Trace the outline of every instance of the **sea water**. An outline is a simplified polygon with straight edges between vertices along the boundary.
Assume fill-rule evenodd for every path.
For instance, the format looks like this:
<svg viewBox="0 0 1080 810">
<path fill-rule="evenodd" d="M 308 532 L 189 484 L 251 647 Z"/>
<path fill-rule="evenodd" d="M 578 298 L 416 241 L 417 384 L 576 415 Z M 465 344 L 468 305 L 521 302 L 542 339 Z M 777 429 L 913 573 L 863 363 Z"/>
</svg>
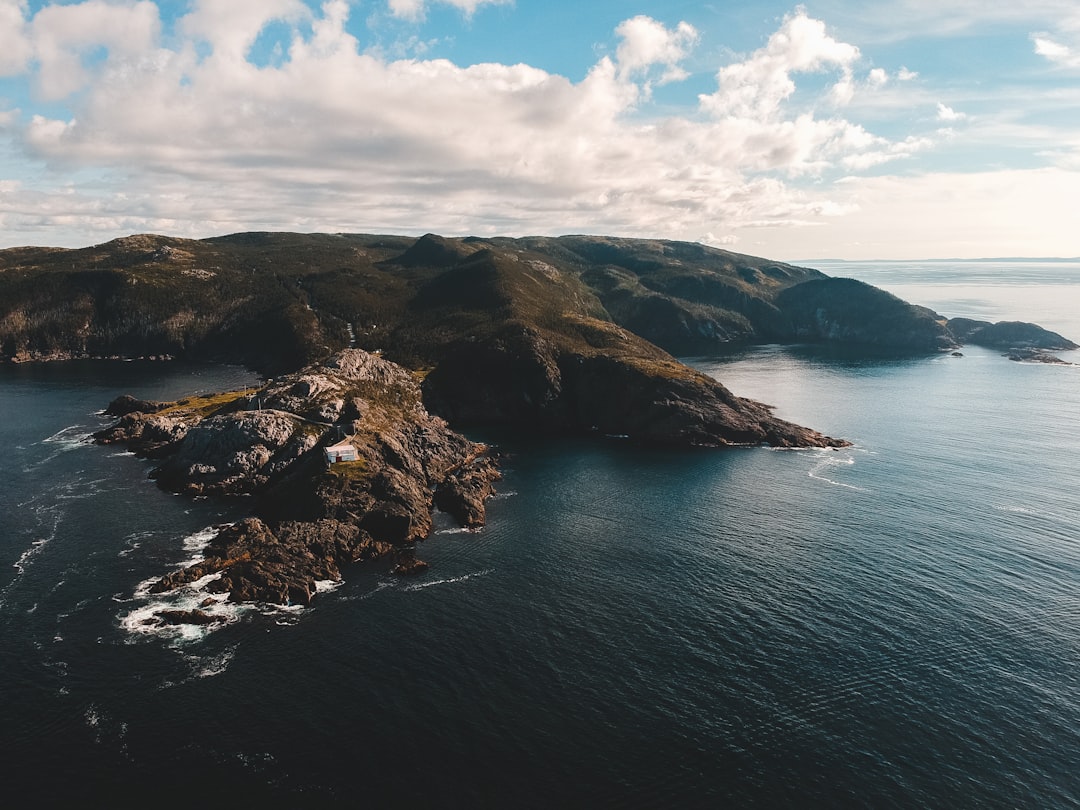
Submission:
<svg viewBox="0 0 1080 810">
<path fill-rule="evenodd" d="M 153 606 L 144 583 L 191 558 L 217 525 L 243 516 L 248 503 L 172 497 L 146 480 L 149 463 L 88 440 L 106 403 L 120 392 L 158 399 L 246 385 L 254 379 L 242 369 L 142 363 L 68 363 L 0 369 L 0 684 L 0 766 L 6 791 L 46 804 L 109 802 L 116 806 L 192 803 L 284 806 L 579 807 L 1076 807 L 1080 802 L 1080 449 L 1080 367 L 1014 363 L 994 351 L 965 346 L 962 357 L 879 358 L 806 347 L 764 346 L 690 361 L 740 394 L 775 404 L 778 415 L 854 441 L 853 448 L 823 451 L 647 449 L 619 439 L 561 441 L 499 435 L 505 474 L 483 530 L 463 533 L 443 518 L 419 552 L 432 568 L 418 579 L 396 579 L 383 567 L 350 569 L 343 584 L 304 609 L 229 608 L 215 629 L 155 630 L 140 621 Z M 1080 339 L 1080 265 L 817 264 L 831 274 L 857 276 L 949 316 L 1031 320 Z"/>
</svg>

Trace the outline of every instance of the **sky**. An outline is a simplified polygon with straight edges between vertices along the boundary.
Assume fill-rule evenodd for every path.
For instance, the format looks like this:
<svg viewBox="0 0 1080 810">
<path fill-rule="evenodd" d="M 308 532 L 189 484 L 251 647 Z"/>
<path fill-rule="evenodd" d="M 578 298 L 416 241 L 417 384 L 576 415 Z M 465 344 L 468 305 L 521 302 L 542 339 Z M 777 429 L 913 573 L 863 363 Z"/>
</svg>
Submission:
<svg viewBox="0 0 1080 810">
<path fill-rule="evenodd" d="M 812 3 L 628 0 L 90 0 L 77 2 L 0 1 L 0 245 L 83 246 L 144 232 L 197 238 L 251 230 L 509 236 L 579 233 L 686 240 L 779 260 L 1080 256 L 1080 4 L 1075 0 L 824 0 Z"/>
</svg>

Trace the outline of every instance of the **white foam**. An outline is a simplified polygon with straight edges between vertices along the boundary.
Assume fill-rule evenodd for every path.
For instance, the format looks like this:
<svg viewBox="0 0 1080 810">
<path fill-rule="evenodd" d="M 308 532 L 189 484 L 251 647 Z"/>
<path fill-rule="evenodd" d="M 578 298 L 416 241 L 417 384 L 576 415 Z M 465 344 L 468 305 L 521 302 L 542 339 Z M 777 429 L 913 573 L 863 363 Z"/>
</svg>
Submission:
<svg viewBox="0 0 1080 810">
<path fill-rule="evenodd" d="M 36 469 L 54 460 L 61 454 L 92 445 L 93 441 L 92 433 L 88 432 L 85 425 L 73 425 L 65 428 L 52 435 L 41 440 L 37 444 L 49 446 L 52 450 L 49 454 L 42 458 L 37 459 L 24 470 L 28 471 Z"/>
<path fill-rule="evenodd" d="M 1011 505 L 995 505 L 995 509 L 1008 513 L 1030 515 L 1034 515 L 1039 514 L 1035 510 L 1021 506 Z"/>
<path fill-rule="evenodd" d="M 211 526 L 203 529 L 184 538 L 182 542 L 184 550 L 193 553 L 201 553 L 214 538 L 219 534 L 221 527 L 217 526 Z"/>
<path fill-rule="evenodd" d="M 117 617 L 120 625 L 132 638 L 150 636 L 163 638 L 182 643 L 198 640 L 213 632 L 239 620 L 243 614 L 250 610 L 249 606 L 229 602 L 227 594 L 206 592 L 207 586 L 221 577 L 220 572 L 203 577 L 167 593 L 149 595 L 149 586 L 157 581 L 156 577 L 140 584 L 135 593 L 135 599 L 145 603 Z M 168 610 L 196 610 L 218 620 L 214 623 L 202 625 L 184 624 L 169 624 L 159 618 L 159 614 Z"/>
<path fill-rule="evenodd" d="M 384 590 L 397 588 L 400 587 L 402 581 L 400 577 L 394 576 L 386 576 L 378 581 L 373 590 L 362 593 L 354 593 L 345 599 L 348 601 L 362 601 L 373 597 Z"/>
<path fill-rule="evenodd" d="M 46 538 L 40 538 L 32 542 L 31 546 L 23 552 L 13 566 L 21 576 L 25 572 L 27 564 L 38 554 L 43 547 L 49 543 L 52 538 L 51 536 Z"/>
<path fill-rule="evenodd" d="M 186 655 L 185 659 L 192 665 L 192 673 L 194 678 L 205 678 L 217 676 L 225 672 L 236 654 L 237 646 L 233 645 L 215 655 L 207 656 Z"/>
<path fill-rule="evenodd" d="M 56 444 L 73 448 L 79 446 L 92 443 L 92 434 L 86 431 L 86 425 L 71 425 L 60 430 L 52 435 L 40 441 L 44 444 Z"/>
<path fill-rule="evenodd" d="M 343 580 L 321 580 L 315 582 L 316 589 L 316 593 L 327 593 L 332 592 L 340 588 L 344 584 Z"/>
<path fill-rule="evenodd" d="M 854 465 L 855 461 L 853 457 L 830 454 L 813 467 L 808 473 L 809 477 L 829 484 L 859 492 L 868 492 L 867 489 L 835 480 L 826 474 L 831 470 Z"/>
<path fill-rule="evenodd" d="M 475 578 L 486 576 L 492 573 L 494 569 L 490 569 L 456 577 L 412 584 L 406 587 L 405 590 L 410 591 L 415 591 L 439 585 L 453 584 L 463 582 Z"/>
<path fill-rule="evenodd" d="M 153 536 L 153 532 L 147 531 L 130 534 L 124 539 L 124 548 L 118 552 L 118 556 L 122 558 L 128 556 L 141 547 L 143 541 Z"/>
</svg>

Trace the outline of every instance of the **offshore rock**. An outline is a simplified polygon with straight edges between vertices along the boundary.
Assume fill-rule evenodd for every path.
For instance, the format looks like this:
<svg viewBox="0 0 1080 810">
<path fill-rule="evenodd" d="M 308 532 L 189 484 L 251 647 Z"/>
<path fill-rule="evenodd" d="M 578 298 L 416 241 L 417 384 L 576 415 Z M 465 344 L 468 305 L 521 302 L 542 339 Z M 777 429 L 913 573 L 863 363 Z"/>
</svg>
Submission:
<svg viewBox="0 0 1080 810">
<path fill-rule="evenodd" d="M 995 323 L 965 318 L 952 318 L 947 323 L 948 328 L 960 341 L 991 348 L 1006 349 L 1039 349 L 1053 351 L 1071 350 L 1080 348 L 1077 344 L 1061 335 L 1031 323 L 1012 321 L 1004 321 Z"/>
<path fill-rule="evenodd" d="M 1075 365 L 1072 363 L 1064 360 L 1054 355 L 1040 349 L 1028 347 L 1029 348 L 1018 348 L 1010 350 L 1005 356 L 1010 360 L 1018 362 L 1032 362 L 1056 365 Z"/>
</svg>

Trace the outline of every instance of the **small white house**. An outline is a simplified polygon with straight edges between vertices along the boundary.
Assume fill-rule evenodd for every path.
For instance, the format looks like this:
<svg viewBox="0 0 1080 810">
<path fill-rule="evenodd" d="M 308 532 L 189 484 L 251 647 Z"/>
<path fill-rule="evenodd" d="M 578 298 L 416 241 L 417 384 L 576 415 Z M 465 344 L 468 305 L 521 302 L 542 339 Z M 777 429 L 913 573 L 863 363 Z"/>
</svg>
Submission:
<svg viewBox="0 0 1080 810">
<path fill-rule="evenodd" d="M 358 461 L 358 456 L 357 451 L 353 445 L 349 443 L 339 443 L 325 448 L 325 456 L 328 464 L 332 464 L 343 461 Z"/>
</svg>

